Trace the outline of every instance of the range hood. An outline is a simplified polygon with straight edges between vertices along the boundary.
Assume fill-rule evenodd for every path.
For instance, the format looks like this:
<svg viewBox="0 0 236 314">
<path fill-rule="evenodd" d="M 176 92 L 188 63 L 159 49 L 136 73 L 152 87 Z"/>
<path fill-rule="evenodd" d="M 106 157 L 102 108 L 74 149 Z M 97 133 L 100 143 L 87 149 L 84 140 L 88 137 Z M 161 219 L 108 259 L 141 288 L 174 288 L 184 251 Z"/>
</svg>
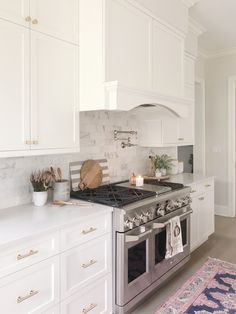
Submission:
<svg viewBox="0 0 236 314">
<path fill-rule="evenodd" d="M 160 94 L 155 92 L 128 87 L 120 85 L 117 81 L 105 83 L 105 108 L 103 109 L 111 110 L 128 111 L 142 105 L 161 106 L 174 112 L 180 117 L 184 117 L 188 116 L 189 106 L 193 105 L 194 101 L 191 99 L 182 98 L 165 95 Z"/>
</svg>

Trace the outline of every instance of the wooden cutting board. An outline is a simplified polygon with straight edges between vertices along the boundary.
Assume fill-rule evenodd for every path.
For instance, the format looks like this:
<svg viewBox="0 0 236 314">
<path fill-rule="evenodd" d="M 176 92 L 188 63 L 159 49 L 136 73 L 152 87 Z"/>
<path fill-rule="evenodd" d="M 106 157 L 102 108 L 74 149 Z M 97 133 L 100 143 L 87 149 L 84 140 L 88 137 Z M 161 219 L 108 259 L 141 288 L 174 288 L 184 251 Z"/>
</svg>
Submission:
<svg viewBox="0 0 236 314">
<path fill-rule="evenodd" d="M 82 190 L 89 188 L 91 189 L 99 187 L 101 185 L 103 177 L 102 168 L 99 163 L 98 161 L 92 160 L 86 160 L 82 165 L 80 171 L 80 179 L 81 181 L 79 185 L 79 188 Z"/>
<path fill-rule="evenodd" d="M 160 178 L 149 176 L 144 176 L 144 180 L 147 179 L 154 180 L 158 181 L 167 180 L 171 177 L 167 175 L 166 176 L 158 177 Z"/>
</svg>

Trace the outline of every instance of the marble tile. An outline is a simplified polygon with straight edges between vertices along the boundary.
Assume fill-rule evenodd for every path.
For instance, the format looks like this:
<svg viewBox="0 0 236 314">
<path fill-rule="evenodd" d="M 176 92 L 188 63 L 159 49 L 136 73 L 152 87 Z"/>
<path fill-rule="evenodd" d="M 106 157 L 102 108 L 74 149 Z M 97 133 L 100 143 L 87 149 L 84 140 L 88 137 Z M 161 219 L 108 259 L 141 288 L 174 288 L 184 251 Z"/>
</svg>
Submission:
<svg viewBox="0 0 236 314">
<path fill-rule="evenodd" d="M 158 153 L 167 153 L 176 158 L 176 148 L 154 149 L 135 147 L 121 149 L 121 141 L 114 141 L 113 132 L 115 129 L 122 130 L 137 130 L 137 121 L 135 117 L 128 112 L 95 111 L 93 112 L 82 112 L 80 116 L 80 138 L 81 142 L 80 153 L 72 154 L 43 156 L 8 158 L 0 159 L 0 209 L 27 203 L 31 201 L 31 188 L 29 180 L 30 173 L 35 170 L 45 168 L 49 166 L 57 167 L 61 167 L 65 178 L 68 178 L 68 168 L 69 162 L 80 160 L 106 158 L 109 166 L 111 181 L 117 181 L 127 179 L 132 172 L 141 174 L 147 173 L 149 165 L 148 155 Z M 137 140 L 134 135 L 132 142 L 136 144 Z"/>
</svg>

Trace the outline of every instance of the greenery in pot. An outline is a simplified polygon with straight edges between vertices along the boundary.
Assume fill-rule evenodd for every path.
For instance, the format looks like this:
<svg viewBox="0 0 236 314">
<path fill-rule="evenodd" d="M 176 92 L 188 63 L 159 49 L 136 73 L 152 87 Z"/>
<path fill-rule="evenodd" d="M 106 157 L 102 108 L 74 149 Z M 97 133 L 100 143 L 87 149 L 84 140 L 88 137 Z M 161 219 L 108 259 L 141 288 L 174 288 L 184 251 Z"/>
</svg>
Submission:
<svg viewBox="0 0 236 314">
<path fill-rule="evenodd" d="M 33 172 L 30 177 L 30 181 L 32 185 L 34 192 L 43 192 L 48 190 L 51 186 L 51 182 L 53 182 L 53 176 L 50 170 L 39 170 L 34 172 Z"/>
<path fill-rule="evenodd" d="M 168 170 L 171 169 L 172 162 L 172 158 L 166 154 L 161 154 L 163 155 L 156 155 L 154 158 L 154 163 L 155 169 L 162 170 L 160 169 L 164 169 Z"/>
</svg>

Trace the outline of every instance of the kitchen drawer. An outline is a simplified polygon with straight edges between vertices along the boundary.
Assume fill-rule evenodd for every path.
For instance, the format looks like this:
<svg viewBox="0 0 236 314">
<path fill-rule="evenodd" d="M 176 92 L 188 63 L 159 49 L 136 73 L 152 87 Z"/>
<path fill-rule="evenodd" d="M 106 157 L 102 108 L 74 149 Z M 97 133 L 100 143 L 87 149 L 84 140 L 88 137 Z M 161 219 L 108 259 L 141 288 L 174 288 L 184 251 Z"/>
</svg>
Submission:
<svg viewBox="0 0 236 314">
<path fill-rule="evenodd" d="M 210 179 L 207 179 L 198 183 L 190 184 L 191 190 L 190 194 L 192 198 L 193 197 L 201 195 L 203 193 L 208 191 L 209 190 L 214 190 L 214 181 L 211 177 Z"/>
<path fill-rule="evenodd" d="M 41 313 L 44 314 L 60 314 L 60 305 L 56 305 L 58 306 L 53 306 L 55 307 L 51 308 L 45 312 Z"/>
<path fill-rule="evenodd" d="M 201 194 L 201 188 L 199 184 L 191 184 L 190 187 L 191 187 L 190 196 L 193 197 L 197 196 L 197 195 Z"/>
<path fill-rule="evenodd" d="M 111 239 L 111 235 L 109 234 L 89 242 L 67 251 L 61 255 L 61 295 L 62 299 L 76 292 L 83 286 L 87 284 L 92 283 L 99 277 L 111 271 L 111 256 L 112 252 Z"/>
<path fill-rule="evenodd" d="M 94 314 L 108 314 L 112 313 L 112 294 L 111 273 L 105 277 L 101 279 L 96 281 L 82 290 L 78 293 L 74 294 L 63 302 L 61 306 L 61 314 L 85 314 L 89 313 Z"/>
<path fill-rule="evenodd" d="M 55 305 L 59 303 L 59 257 L 53 257 L 51 258 L 32 266 L 1 279 L 0 282 L 0 309 L 6 314 L 41 314 L 53 307 Z"/>
<path fill-rule="evenodd" d="M 0 252 L 0 277 L 2 277 L 29 266 L 46 259 L 54 255 L 58 254 L 59 250 L 59 233 L 55 232 L 56 233 L 51 233 L 46 236 L 42 236 L 34 237 L 33 239 L 21 241 L 19 244 L 15 245 Z"/>
<path fill-rule="evenodd" d="M 90 240 L 94 239 L 109 232 L 111 232 L 111 214 L 107 214 L 109 215 L 102 215 L 102 216 L 91 219 L 89 221 L 85 221 L 75 224 L 72 225 L 62 230 L 61 235 L 61 244 L 62 250 L 64 250 L 86 242 Z"/>
<path fill-rule="evenodd" d="M 205 181 L 200 183 L 201 184 L 201 188 L 203 192 L 203 193 L 209 190 L 214 190 L 214 181 L 213 179 L 209 179 Z"/>
</svg>

